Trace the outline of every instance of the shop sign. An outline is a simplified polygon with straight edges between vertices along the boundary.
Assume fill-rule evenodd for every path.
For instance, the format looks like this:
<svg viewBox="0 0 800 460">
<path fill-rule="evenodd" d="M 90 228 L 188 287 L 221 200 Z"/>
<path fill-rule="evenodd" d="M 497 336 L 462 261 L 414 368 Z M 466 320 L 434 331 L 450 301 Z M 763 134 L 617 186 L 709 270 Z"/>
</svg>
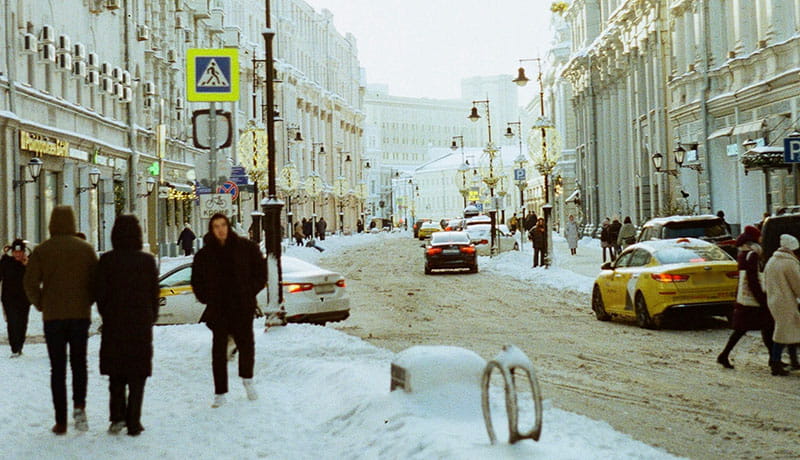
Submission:
<svg viewBox="0 0 800 460">
<path fill-rule="evenodd" d="M 20 130 L 20 149 L 38 154 L 42 154 L 65 157 L 69 155 L 69 146 L 68 142 L 51 137 Z"/>
</svg>

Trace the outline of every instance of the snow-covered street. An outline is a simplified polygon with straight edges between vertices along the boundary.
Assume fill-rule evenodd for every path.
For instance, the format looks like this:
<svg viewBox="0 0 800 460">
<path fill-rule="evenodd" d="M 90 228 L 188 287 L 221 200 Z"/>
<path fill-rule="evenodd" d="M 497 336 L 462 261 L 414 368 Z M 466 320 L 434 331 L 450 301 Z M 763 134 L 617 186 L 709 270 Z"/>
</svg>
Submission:
<svg viewBox="0 0 800 460">
<path fill-rule="evenodd" d="M 89 338 L 89 389 L 87 409 L 91 431 L 82 434 L 71 429 L 66 438 L 53 436 L 49 429 L 53 422 L 49 388 L 49 365 L 45 346 L 38 340 L 28 341 L 22 359 L 1 359 L 0 370 L 6 390 L 0 394 L 0 437 L 3 458 L 274 458 L 297 459 L 325 458 L 436 459 L 558 458 L 563 459 L 610 458 L 673 458 L 668 454 L 613 430 L 607 423 L 560 410 L 550 400 L 545 401 L 543 432 L 540 442 L 526 440 L 511 446 L 507 444 L 507 427 L 501 389 L 493 389 L 492 412 L 499 443 L 491 446 L 481 416 L 479 387 L 456 384 L 441 391 L 452 400 L 430 393 L 389 392 L 389 366 L 395 354 L 330 327 L 293 325 L 264 332 L 256 319 L 256 385 L 261 397 L 255 402 L 248 401 L 235 373 L 235 364 L 230 364 L 231 386 L 227 405 L 215 410 L 210 407 L 213 390 L 210 365 L 210 332 L 203 324 L 155 328 L 154 372 L 146 387 L 142 421 L 147 430 L 139 438 L 107 435 L 108 395 L 106 377 L 98 375 L 99 335 Z M 373 244 L 376 239 L 408 237 L 397 234 L 326 239 L 324 254 L 307 248 L 290 248 L 287 253 L 314 261 L 321 255 L 329 257 L 353 245 Z M 532 407 L 522 407 L 522 428 L 533 421 Z M 31 334 L 41 330 L 41 318 L 35 311 L 31 316 Z"/>
</svg>

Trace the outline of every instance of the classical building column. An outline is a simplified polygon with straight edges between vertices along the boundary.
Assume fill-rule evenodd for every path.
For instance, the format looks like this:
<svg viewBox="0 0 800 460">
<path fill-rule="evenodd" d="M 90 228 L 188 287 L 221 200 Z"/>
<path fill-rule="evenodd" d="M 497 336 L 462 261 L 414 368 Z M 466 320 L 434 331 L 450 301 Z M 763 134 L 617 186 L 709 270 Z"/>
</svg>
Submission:
<svg viewBox="0 0 800 460">
<path fill-rule="evenodd" d="M 794 23 L 795 18 L 793 5 L 785 0 L 767 0 L 767 22 L 766 39 L 771 43 L 780 42 L 787 38 L 791 33 L 790 25 Z"/>
<path fill-rule="evenodd" d="M 757 13 L 754 0 L 734 0 L 733 3 L 735 36 L 736 40 L 734 49 L 737 56 L 749 53 L 756 48 L 756 31 L 757 27 L 756 18 Z"/>
</svg>

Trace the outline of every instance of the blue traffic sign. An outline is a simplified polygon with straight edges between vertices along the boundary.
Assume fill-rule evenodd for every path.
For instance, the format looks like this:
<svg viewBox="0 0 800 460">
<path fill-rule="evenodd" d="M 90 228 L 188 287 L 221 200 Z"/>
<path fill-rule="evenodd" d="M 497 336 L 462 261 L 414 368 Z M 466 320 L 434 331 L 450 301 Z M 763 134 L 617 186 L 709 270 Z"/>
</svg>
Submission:
<svg viewBox="0 0 800 460">
<path fill-rule="evenodd" d="M 212 102 L 237 101 L 239 97 L 239 82 L 238 49 L 188 49 L 186 53 L 187 58 L 186 67 L 186 78 L 187 100 L 194 102 Z"/>
<path fill-rule="evenodd" d="M 233 201 L 237 198 L 239 193 L 239 189 L 237 185 L 231 181 L 226 181 L 218 187 L 217 193 L 231 194 Z"/>
<path fill-rule="evenodd" d="M 800 163 L 800 138 L 796 137 L 791 137 L 789 138 L 784 138 L 784 163 Z"/>
<path fill-rule="evenodd" d="M 526 170 L 523 168 L 518 168 L 514 169 L 514 180 L 517 181 L 522 181 L 526 180 Z"/>
</svg>

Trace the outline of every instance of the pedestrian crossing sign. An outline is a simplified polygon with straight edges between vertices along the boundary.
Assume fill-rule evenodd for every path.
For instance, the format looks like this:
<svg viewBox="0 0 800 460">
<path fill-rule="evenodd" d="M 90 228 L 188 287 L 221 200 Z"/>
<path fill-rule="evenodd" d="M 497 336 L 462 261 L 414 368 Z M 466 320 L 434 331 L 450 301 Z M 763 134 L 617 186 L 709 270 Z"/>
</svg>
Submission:
<svg viewBox="0 0 800 460">
<path fill-rule="evenodd" d="M 194 102 L 214 102 L 235 101 L 239 100 L 239 82 L 238 49 L 187 49 L 186 74 L 187 100 Z"/>
</svg>

